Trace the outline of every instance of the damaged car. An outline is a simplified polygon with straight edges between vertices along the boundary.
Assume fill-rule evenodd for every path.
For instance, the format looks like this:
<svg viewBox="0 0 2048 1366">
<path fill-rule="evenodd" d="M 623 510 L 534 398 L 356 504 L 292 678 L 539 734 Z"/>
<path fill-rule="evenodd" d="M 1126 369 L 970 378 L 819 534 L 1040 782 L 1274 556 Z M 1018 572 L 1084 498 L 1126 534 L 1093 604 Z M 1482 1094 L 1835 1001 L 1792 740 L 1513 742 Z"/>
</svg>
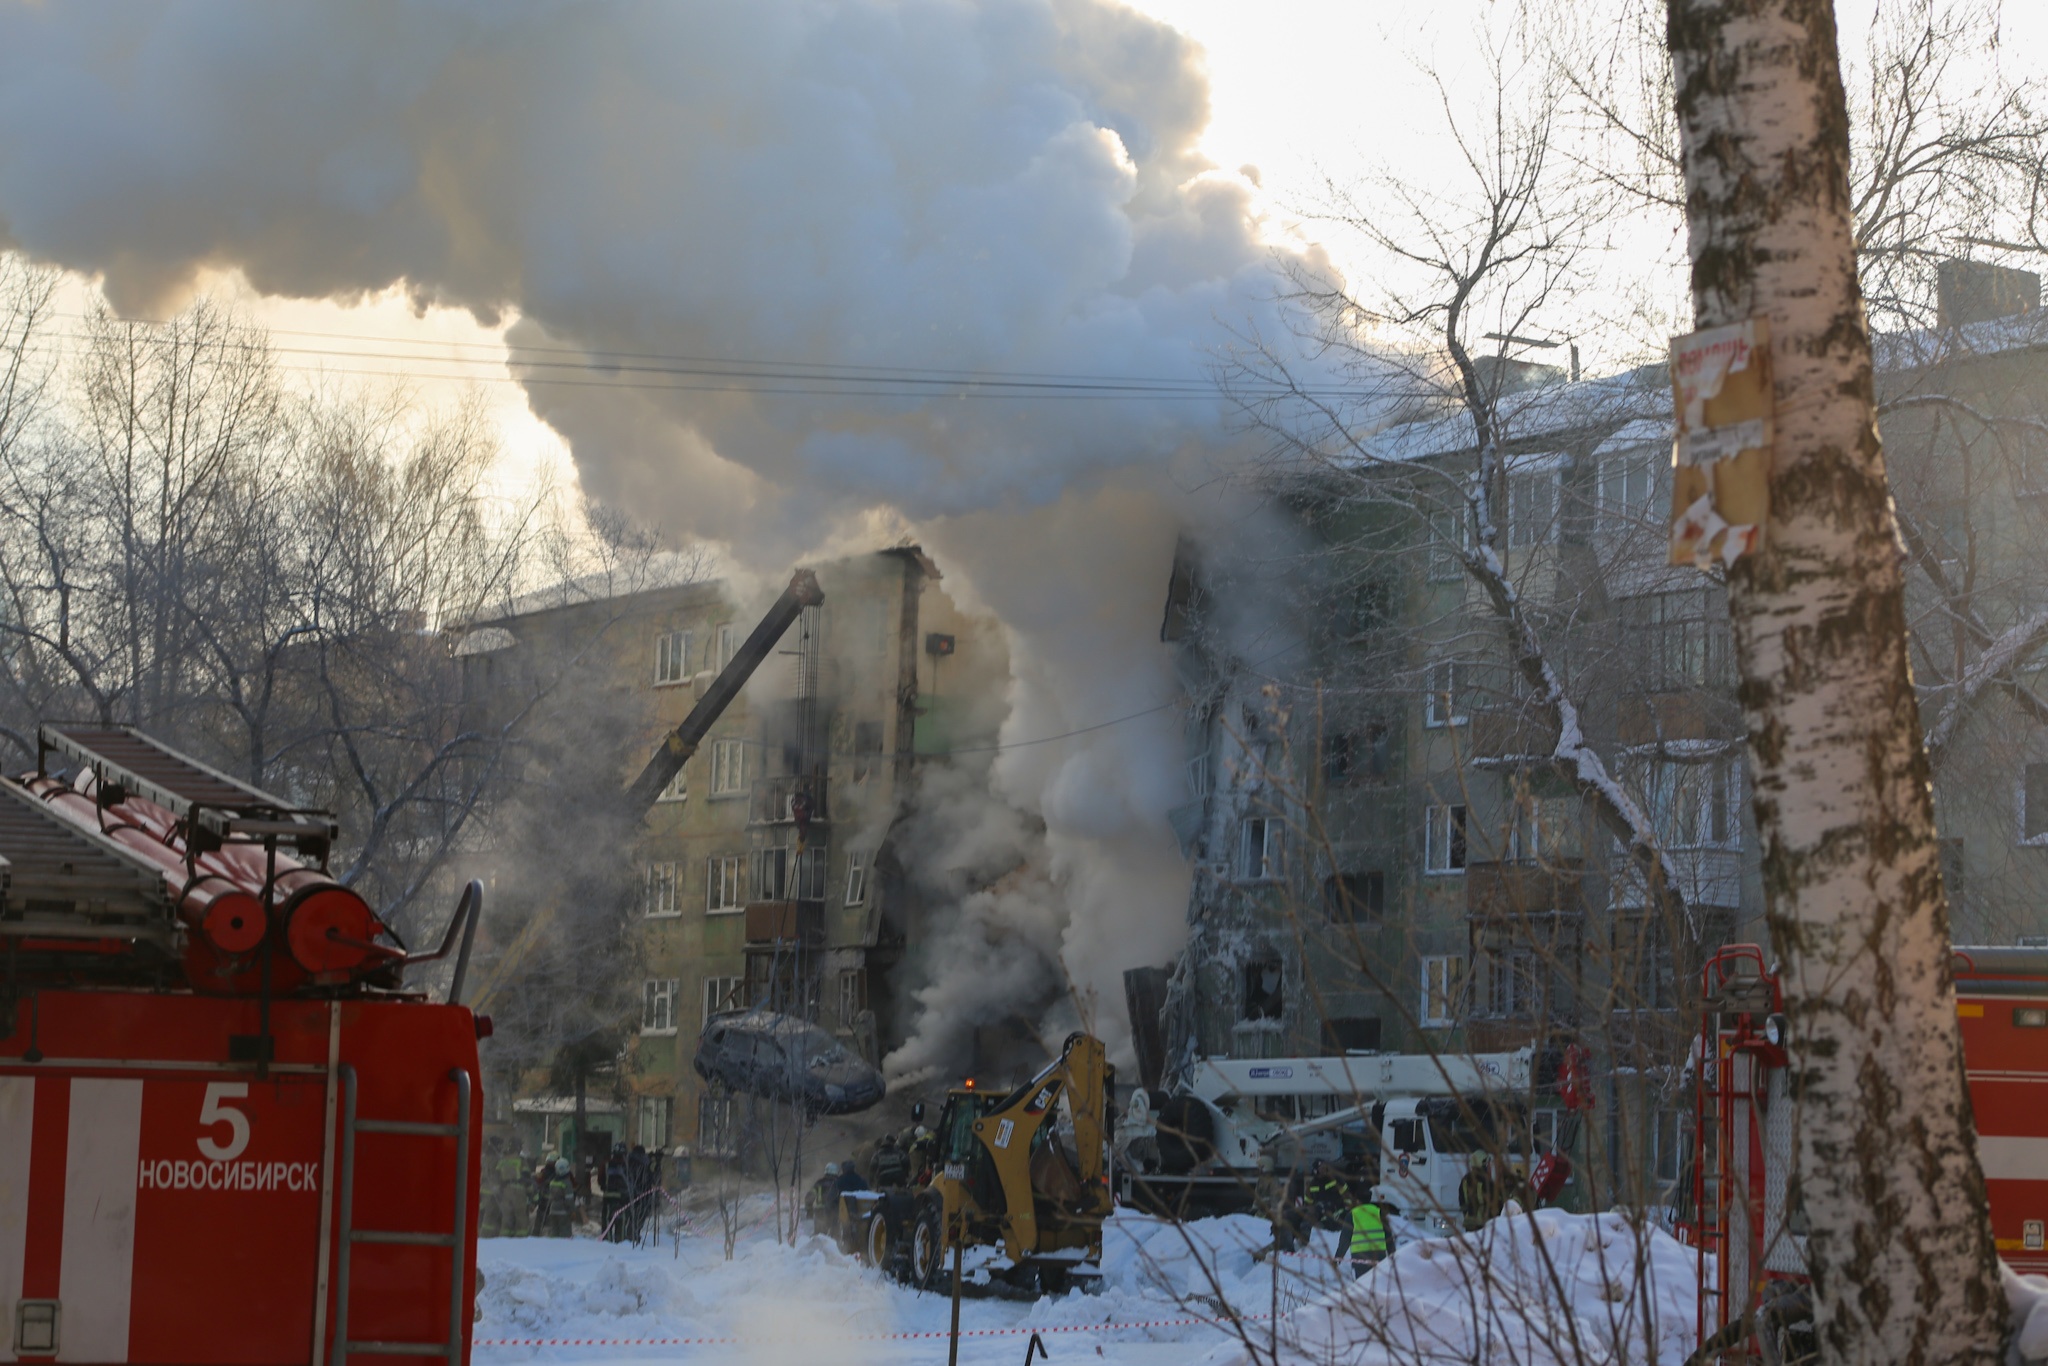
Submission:
<svg viewBox="0 0 2048 1366">
<path fill-rule="evenodd" d="M 843 1115 L 867 1109 L 882 1101 L 886 1086 L 879 1071 L 822 1028 L 792 1016 L 757 1008 L 712 1015 L 701 1035 L 692 1065 L 699 1076 L 734 1091 L 790 1102 L 818 1115 Z"/>
</svg>

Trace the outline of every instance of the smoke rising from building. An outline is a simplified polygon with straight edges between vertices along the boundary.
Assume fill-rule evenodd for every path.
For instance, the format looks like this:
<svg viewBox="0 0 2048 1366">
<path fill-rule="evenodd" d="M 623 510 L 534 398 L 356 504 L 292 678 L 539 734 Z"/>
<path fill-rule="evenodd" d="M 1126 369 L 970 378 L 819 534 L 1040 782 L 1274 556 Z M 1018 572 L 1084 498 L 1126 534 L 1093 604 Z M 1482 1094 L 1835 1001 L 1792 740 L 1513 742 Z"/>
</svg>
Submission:
<svg viewBox="0 0 2048 1366">
<path fill-rule="evenodd" d="M 1277 279 L 1250 181 L 1206 165 L 1194 146 L 1208 115 L 1199 51 L 1174 31 L 1105 0 L 776 1 L 727 6 L 378 0 L 340 7 L 138 3 L 113 21 L 87 7 L 18 5 L 0 12 L 0 242 L 101 279 L 116 307 L 149 315 L 175 306 L 203 271 L 233 268 L 268 295 L 348 299 L 403 283 L 417 300 L 505 320 L 532 408 L 570 441 L 585 492 L 679 534 L 727 543 L 737 561 L 776 568 L 891 516 L 916 529 L 960 587 L 999 614 L 1012 635 L 1010 746 L 1144 713 L 1074 740 L 1004 749 L 989 769 L 990 792 L 1022 814 L 1015 860 L 1032 889 L 990 894 L 970 917 L 1025 947 L 1010 981 L 982 983 L 983 998 L 1042 996 L 1063 962 L 1097 1028 L 1119 1040 L 1118 973 L 1169 956 L 1181 938 L 1187 876 L 1162 817 L 1182 797 L 1178 731 L 1171 672 L 1155 637 L 1175 526 L 1201 501 L 1183 494 L 1230 457 L 1225 406 L 1208 390 L 1206 366 L 1233 324 L 1273 325 Z M 1013 385 L 1026 376 L 1065 376 L 1045 391 Z M 962 374 L 1012 380 L 999 397 Z"/>
</svg>

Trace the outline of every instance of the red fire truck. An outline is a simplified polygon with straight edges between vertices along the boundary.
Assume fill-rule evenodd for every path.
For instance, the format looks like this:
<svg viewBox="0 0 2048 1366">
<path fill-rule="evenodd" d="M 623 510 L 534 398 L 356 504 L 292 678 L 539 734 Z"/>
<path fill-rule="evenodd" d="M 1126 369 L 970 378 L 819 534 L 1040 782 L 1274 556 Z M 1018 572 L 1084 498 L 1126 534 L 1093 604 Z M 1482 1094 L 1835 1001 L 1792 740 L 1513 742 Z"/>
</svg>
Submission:
<svg viewBox="0 0 2048 1366">
<path fill-rule="evenodd" d="M 1736 1349 L 1743 1336 L 1730 1326 L 1744 1324 L 1761 1305 L 1804 1284 L 1806 1275 L 1804 1223 L 1786 1198 L 1793 1153 L 1795 1117 L 1786 1065 L 1782 992 L 1756 945 L 1734 945 L 1718 952 L 1705 968 L 1702 1029 L 1693 1061 L 1697 1102 L 1689 1214 L 1680 1229 L 1703 1253 L 1699 1322 L 1702 1343 L 1716 1338 Z M 2019 1272 L 2048 1272 L 2043 1223 L 2048 1223 L 2048 948 L 1966 947 L 1955 950 L 1954 973 L 1967 1074 L 1987 1190 L 1989 1218 L 2000 1257 Z"/>
<path fill-rule="evenodd" d="M 0 1361 L 340 1364 L 367 1355 L 468 1360 L 481 1140 L 477 1039 L 488 1025 L 457 1001 L 482 892 L 472 883 L 435 952 L 409 953 L 360 897 L 325 871 L 337 829 L 331 817 L 270 796 L 124 727 L 47 726 L 40 734 L 37 772 L 0 782 L 0 1262 Z M 445 1000 L 404 985 L 407 967 L 459 953 Z"/>
</svg>

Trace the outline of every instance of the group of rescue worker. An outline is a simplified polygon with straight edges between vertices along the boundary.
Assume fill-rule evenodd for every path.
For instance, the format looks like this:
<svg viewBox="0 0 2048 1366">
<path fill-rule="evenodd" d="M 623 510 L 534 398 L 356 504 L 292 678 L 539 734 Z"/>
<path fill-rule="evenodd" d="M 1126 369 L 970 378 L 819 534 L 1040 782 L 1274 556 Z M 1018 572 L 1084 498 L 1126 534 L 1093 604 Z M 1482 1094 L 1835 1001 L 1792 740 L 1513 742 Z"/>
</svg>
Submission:
<svg viewBox="0 0 2048 1366">
<path fill-rule="evenodd" d="M 864 1145 L 843 1162 L 827 1162 L 823 1173 L 805 1195 L 805 1205 L 813 1231 L 833 1236 L 839 1235 L 840 1196 L 853 1192 L 924 1186 L 930 1181 L 936 1154 L 936 1138 L 924 1122 L 925 1108 L 921 1101 L 913 1105 L 911 1123 L 900 1131 L 883 1132 L 871 1145 Z"/>
<path fill-rule="evenodd" d="M 664 1186 L 665 1152 L 615 1142 L 604 1164 L 587 1155 L 578 1168 L 568 1157 L 550 1154 L 535 1164 L 530 1154 L 499 1138 L 488 1139 L 486 1146 L 487 1179 L 480 1203 L 478 1230 L 483 1237 L 571 1237 L 577 1225 L 595 1218 L 605 1239 L 621 1242 L 639 1241 Z M 666 1184 L 689 1185 L 689 1151 L 678 1147 Z"/>
<path fill-rule="evenodd" d="M 1395 1250 L 1387 1209 L 1370 1197 L 1371 1182 L 1367 1177 L 1350 1175 L 1329 1160 L 1317 1160 L 1306 1174 L 1297 1171 L 1288 1181 L 1281 1181 L 1270 1156 L 1259 1158 L 1259 1176 L 1254 1191 L 1255 1209 L 1268 1220 L 1273 1240 L 1254 1254 L 1255 1259 L 1305 1250 L 1317 1228 L 1337 1234 L 1336 1262 L 1340 1266 L 1348 1265 L 1354 1277 L 1363 1276 Z"/>
</svg>

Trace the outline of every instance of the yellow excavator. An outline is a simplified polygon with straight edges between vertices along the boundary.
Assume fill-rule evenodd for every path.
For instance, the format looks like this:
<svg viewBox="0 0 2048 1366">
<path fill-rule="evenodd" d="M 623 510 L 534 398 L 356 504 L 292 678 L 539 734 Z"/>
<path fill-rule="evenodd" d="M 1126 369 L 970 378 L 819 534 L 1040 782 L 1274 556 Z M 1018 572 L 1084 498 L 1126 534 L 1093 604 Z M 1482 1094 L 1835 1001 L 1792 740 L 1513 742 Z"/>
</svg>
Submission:
<svg viewBox="0 0 2048 1366">
<path fill-rule="evenodd" d="M 941 1289 L 956 1252 L 989 1251 L 973 1258 L 967 1289 L 1037 1295 L 1099 1280 L 1103 1222 L 1113 1209 L 1107 1159 L 1114 1074 L 1100 1039 L 1078 1032 L 1068 1037 L 1059 1057 L 1007 1095 L 965 1087 L 950 1090 L 934 1132 L 936 1147 L 931 1178 L 924 1187 L 842 1195 L 840 1226 L 860 1257 L 917 1289 Z"/>
</svg>

